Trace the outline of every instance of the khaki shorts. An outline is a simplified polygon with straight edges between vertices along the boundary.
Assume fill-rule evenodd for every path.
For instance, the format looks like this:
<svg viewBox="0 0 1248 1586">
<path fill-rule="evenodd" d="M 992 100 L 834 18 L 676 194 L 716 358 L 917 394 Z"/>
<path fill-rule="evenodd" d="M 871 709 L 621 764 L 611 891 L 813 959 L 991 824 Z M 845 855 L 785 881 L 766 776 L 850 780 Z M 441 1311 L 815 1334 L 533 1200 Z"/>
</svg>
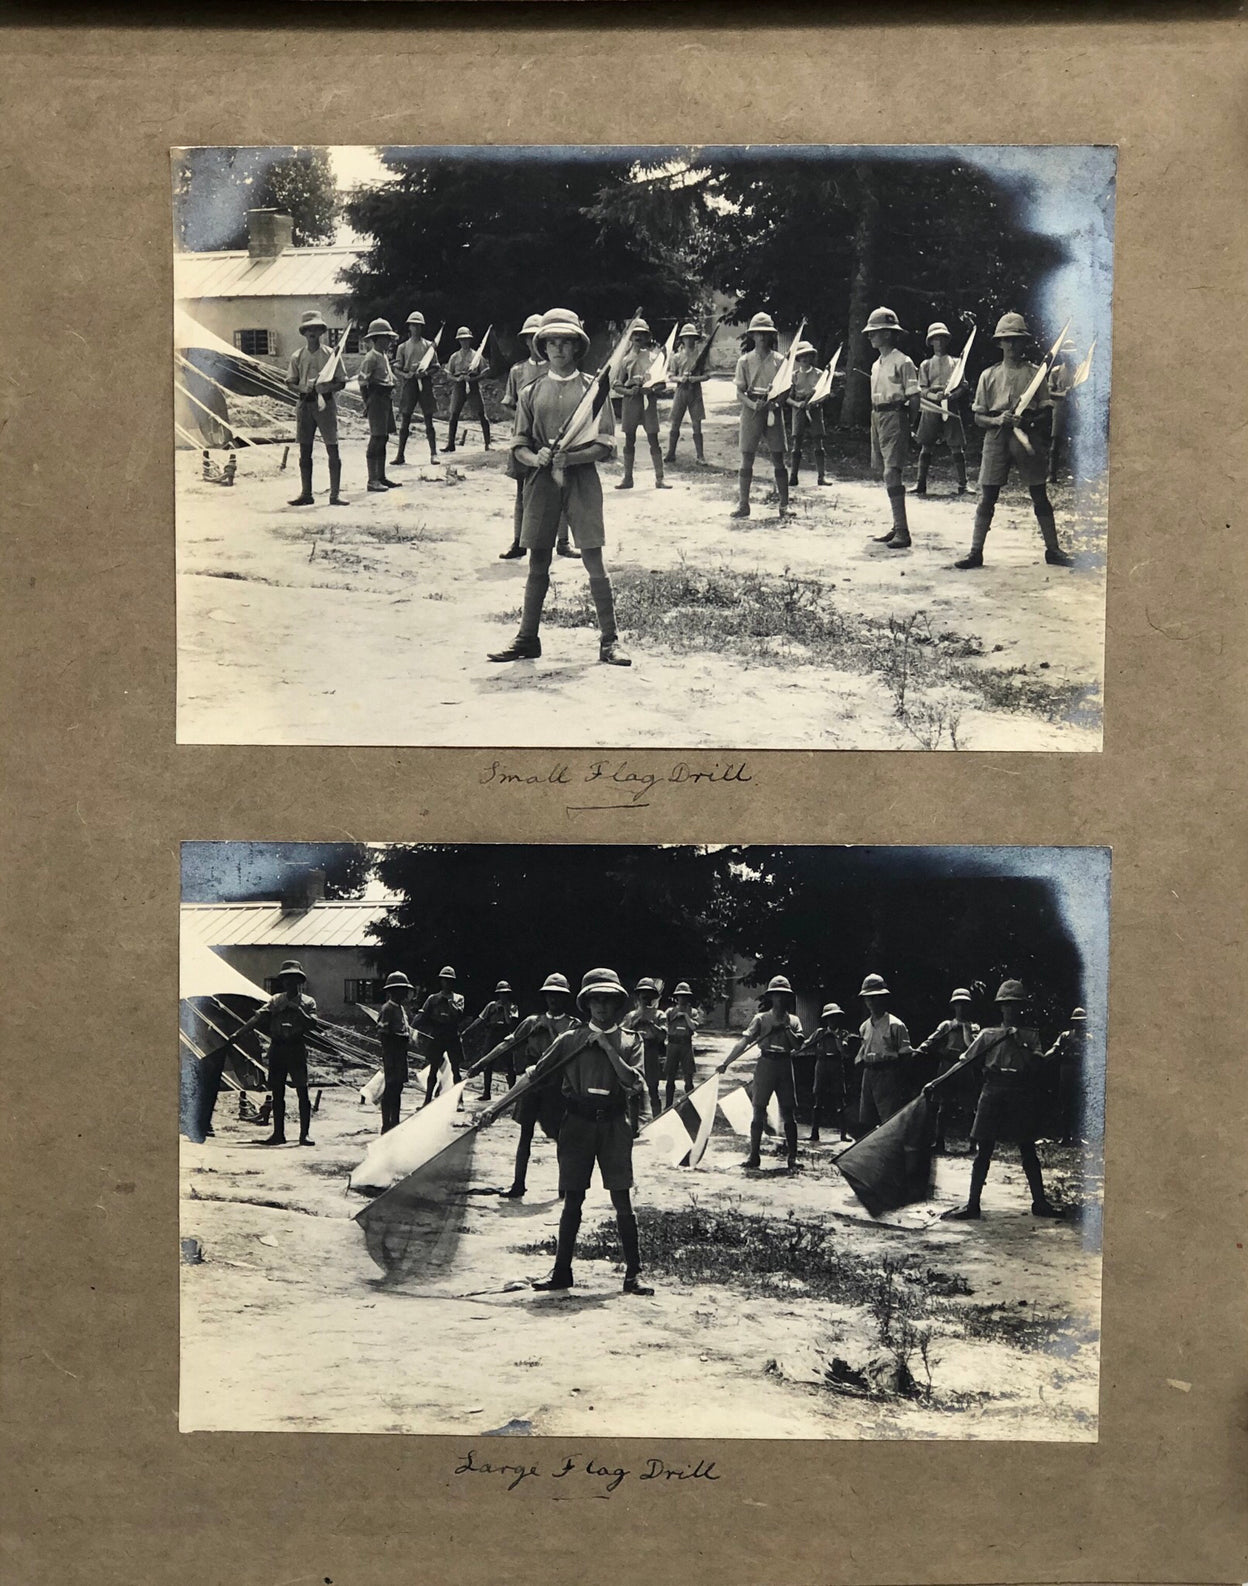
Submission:
<svg viewBox="0 0 1248 1586">
<path fill-rule="evenodd" d="M 323 408 L 315 397 L 309 399 L 299 398 L 296 419 L 296 436 L 298 444 L 303 446 L 312 444 L 318 431 L 326 445 L 338 445 L 337 412 L 334 397 L 330 395 L 325 398 Z"/>
<path fill-rule="evenodd" d="M 908 409 L 873 410 L 871 417 L 871 462 L 873 471 L 878 475 L 894 470 L 903 471 L 908 463 L 910 451 L 910 431 Z"/>
<path fill-rule="evenodd" d="M 523 513 L 520 542 L 525 549 L 550 549 L 556 544 L 561 517 L 566 517 L 576 544 L 581 550 L 599 548 L 605 545 L 602 486 L 596 467 L 591 463 L 567 470 L 562 491 L 556 484 L 551 468 L 533 469 L 523 482 Z"/>
<path fill-rule="evenodd" d="M 992 429 L 985 432 L 979 475 L 979 486 L 1002 486 L 1008 481 L 1012 467 L 1016 468 L 1020 482 L 1026 486 L 1045 484 L 1047 478 L 1049 451 L 1047 439 L 1039 435 L 1030 435 L 1035 455 L 1026 452 L 1013 429 L 1004 429 Z"/>
<path fill-rule="evenodd" d="M 564 1195 L 588 1189 L 597 1162 L 603 1187 L 609 1191 L 629 1190 L 633 1185 L 632 1156 L 633 1134 L 626 1107 L 591 1119 L 572 1113 L 566 1114 L 559 1128 L 557 1153 L 559 1168 L 559 1192 Z"/>
</svg>

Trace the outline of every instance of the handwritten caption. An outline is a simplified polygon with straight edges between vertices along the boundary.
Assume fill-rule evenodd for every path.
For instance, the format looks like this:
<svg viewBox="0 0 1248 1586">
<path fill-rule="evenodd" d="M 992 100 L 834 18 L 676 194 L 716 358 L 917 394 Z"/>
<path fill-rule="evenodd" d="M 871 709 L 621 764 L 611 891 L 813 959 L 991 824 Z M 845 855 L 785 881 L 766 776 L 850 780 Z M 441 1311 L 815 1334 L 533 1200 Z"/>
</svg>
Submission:
<svg viewBox="0 0 1248 1586">
<path fill-rule="evenodd" d="M 647 1458 L 635 1468 L 616 1465 L 595 1458 L 577 1459 L 565 1456 L 560 1464 L 545 1469 L 538 1463 L 498 1463 L 481 1458 L 475 1450 L 469 1449 L 454 1467 L 454 1475 L 462 1477 L 473 1475 L 496 1477 L 504 1481 L 507 1491 L 515 1491 L 528 1481 L 589 1480 L 601 1485 L 601 1495 L 611 1495 L 627 1481 L 670 1483 L 713 1482 L 722 1479 L 715 1469 L 716 1461 L 699 1460 L 693 1464 L 670 1464 L 657 1457 Z"/>
<path fill-rule="evenodd" d="M 550 786 L 572 790 L 591 788 L 581 803 L 569 802 L 566 807 L 569 813 L 603 809 L 640 809 L 650 807 L 658 794 L 673 789 L 684 791 L 733 784 L 750 784 L 755 780 L 746 760 L 697 762 L 685 759 L 670 762 L 648 763 L 613 757 L 592 760 L 585 764 L 558 760 L 537 771 L 519 770 L 495 758 L 485 765 L 478 776 L 479 784 L 505 790 Z M 583 797 L 579 792 L 573 792 L 571 798 Z"/>
</svg>

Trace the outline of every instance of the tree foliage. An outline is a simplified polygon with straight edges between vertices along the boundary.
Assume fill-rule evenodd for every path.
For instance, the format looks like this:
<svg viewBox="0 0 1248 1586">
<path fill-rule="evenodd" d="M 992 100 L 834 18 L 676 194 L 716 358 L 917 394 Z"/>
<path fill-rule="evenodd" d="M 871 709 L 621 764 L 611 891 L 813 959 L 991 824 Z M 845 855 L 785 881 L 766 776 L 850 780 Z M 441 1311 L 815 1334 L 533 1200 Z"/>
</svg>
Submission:
<svg viewBox="0 0 1248 1586">
<path fill-rule="evenodd" d="M 175 227 L 181 246 L 191 251 L 245 248 L 247 242 L 246 211 L 252 208 L 274 208 L 292 217 L 294 245 L 333 241 L 340 206 L 329 152 L 323 148 L 290 146 L 258 148 L 203 147 L 179 150 L 173 167 Z"/>
</svg>

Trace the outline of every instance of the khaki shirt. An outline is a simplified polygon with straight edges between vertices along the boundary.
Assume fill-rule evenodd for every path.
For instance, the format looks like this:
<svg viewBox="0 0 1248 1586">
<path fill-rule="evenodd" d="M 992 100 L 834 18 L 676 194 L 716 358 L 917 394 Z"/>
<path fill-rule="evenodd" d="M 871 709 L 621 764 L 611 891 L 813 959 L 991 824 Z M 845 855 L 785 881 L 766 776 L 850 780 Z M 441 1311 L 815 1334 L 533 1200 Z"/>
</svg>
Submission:
<svg viewBox="0 0 1248 1586">
<path fill-rule="evenodd" d="M 472 364 L 477 355 L 474 348 L 460 348 L 451 357 L 446 365 L 447 373 L 454 379 L 469 383 L 475 383 L 484 377 L 488 371 L 484 358 L 478 368 L 473 369 Z"/>
<path fill-rule="evenodd" d="M 302 395 L 316 394 L 317 389 L 316 380 L 333 355 L 333 350 L 322 345 L 314 351 L 305 346 L 292 355 L 287 373 L 287 384 L 293 387 Z M 340 390 L 345 386 L 346 380 L 345 372 L 340 364 L 330 384 L 330 390 Z"/>
<path fill-rule="evenodd" d="M 876 1018 L 867 1018 L 859 1028 L 863 1043 L 859 1056 L 860 1061 L 869 1066 L 895 1061 L 900 1058 L 913 1055 L 907 1028 L 903 1022 L 893 1014 L 887 1012 Z"/>
<path fill-rule="evenodd" d="M 758 398 L 765 396 L 781 366 L 783 360 L 777 351 L 761 352 L 754 350 L 741 356 L 736 366 L 734 384 L 739 397 L 749 395 Z"/>
<path fill-rule="evenodd" d="M 513 434 L 513 450 L 522 446 L 534 451 L 554 444 L 562 429 L 593 382 L 591 377 L 579 371 L 569 379 L 558 379 L 547 371 L 520 392 Z M 614 415 L 609 401 L 604 401 L 598 417 L 596 441 L 614 449 Z"/>
<path fill-rule="evenodd" d="M 540 361 L 531 357 L 514 364 L 509 370 L 502 398 L 503 405 L 512 408 L 517 406 L 520 392 L 547 371 L 548 365 L 544 360 Z"/>
<path fill-rule="evenodd" d="M 896 348 L 890 348 L 878 354 L 871 371 L 871 399 L 874 406 L 899 404 L 920 392 L 918 373 L 911 359 Z"/>
<path fill-rule="evenodd" d="M 956 365 L 957 360 L 948 354 L 933 356 L 923 361 L 919 367 L 919 382 L 921 393 L 933 401 L 943 397 L 947 385 Z"/>
<path fill-rule="evenodd" d="M 423 358 L 431 348 L 431 344 L 423 337 L 415 340 L 409 339 L 405 341 L 398 347 L 393 362 L 393 368 L 396 374 L 405 379 L 415 375 Z M 435 352 L 427 369 L 421 379 L 429 378 L 439 363 Z"/>
<path fill-rule="evenodd" d="M 388 355 L 379 348 L 370 348 L 363 357 L 358 372 L 360 386 L 370 385 L 387 388 L 395 386 L 395 379 Z"/>
<path fill-rule="evenodd" d="M 1038 366 L 1025 360 L 1015 368 L 1009 369 L 1001 362 L 984 370 L 980 377 L 973 403 L 973 412 L 987 416 L 1000 415 L 1015 407 L 1036 374 Z M 1046 384 L 1042 382 L 1029 405 L 1029 411 L 1050 407 L 1052 403 Z"/>
<path fill-rule="evenodd" d="M 753 1040 L 757 1037 L 761 1053 L 771 1056 L 788 1056 L 803 1043 L 804 1035 L 801 1023 L 795 1014 L 777 1015 L 768 1010 L 754 1016 L 745 1032 L 745 1038 Z"/>
</svg>

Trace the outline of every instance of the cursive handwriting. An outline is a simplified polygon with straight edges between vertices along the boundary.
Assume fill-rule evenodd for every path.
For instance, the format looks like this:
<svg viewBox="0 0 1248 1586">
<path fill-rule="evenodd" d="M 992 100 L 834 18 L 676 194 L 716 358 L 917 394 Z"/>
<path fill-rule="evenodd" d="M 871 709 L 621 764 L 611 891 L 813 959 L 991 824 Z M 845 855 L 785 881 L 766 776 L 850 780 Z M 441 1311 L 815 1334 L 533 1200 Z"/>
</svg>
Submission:
<svg viewBox="0 0 1248 1586">
<path fill-rule="evenodd" d="M 651 1457 L 644 1460 L 636 1469 L 603 1461 L 595 1457 L 583 1459 L 566 1456 L 557 1467 L 553 1466 L 544 1472 L 538 1463 L 495 1463 L 482 1459 L 473 1448 L 459 1458 L 454 1468 L 455 1476 L 484 1475 L 504 1478 L 507 1491 L 514 1491 L 529 1478 L 541 1479 L 543 1475 L 554 1481 L 564 1481 L 570 1478 L 586 1478 L 602 1484 L 603 1495 L 613 1494 L 629 1477 L 641 1482 L 677 1483 L 720 1480 L 715 1461 L 699 1460 L 692 1464 L 671 1464 L 661 1458 Z"/>
<path fill-rule="evenodd" d="M 568 814 L 607 809 L 640 809 L 649 807 L 658 791 L 669 788 L 686 789 L 728 784 L 748 784 L 754 781 L 746 761 L 695 761 L 683 759 L 672 762 L 649 763 L 614 757 L 590 760 L 584 766 L 561 760 L 535 772 L 517 770 L 494 758 L 481 771 L 477 780 L 483 785 L 506 789 L 545 786 L 568 788 L 591 785 L 594 790 L 583 803 L 568 803 Z"/>
</svg>

